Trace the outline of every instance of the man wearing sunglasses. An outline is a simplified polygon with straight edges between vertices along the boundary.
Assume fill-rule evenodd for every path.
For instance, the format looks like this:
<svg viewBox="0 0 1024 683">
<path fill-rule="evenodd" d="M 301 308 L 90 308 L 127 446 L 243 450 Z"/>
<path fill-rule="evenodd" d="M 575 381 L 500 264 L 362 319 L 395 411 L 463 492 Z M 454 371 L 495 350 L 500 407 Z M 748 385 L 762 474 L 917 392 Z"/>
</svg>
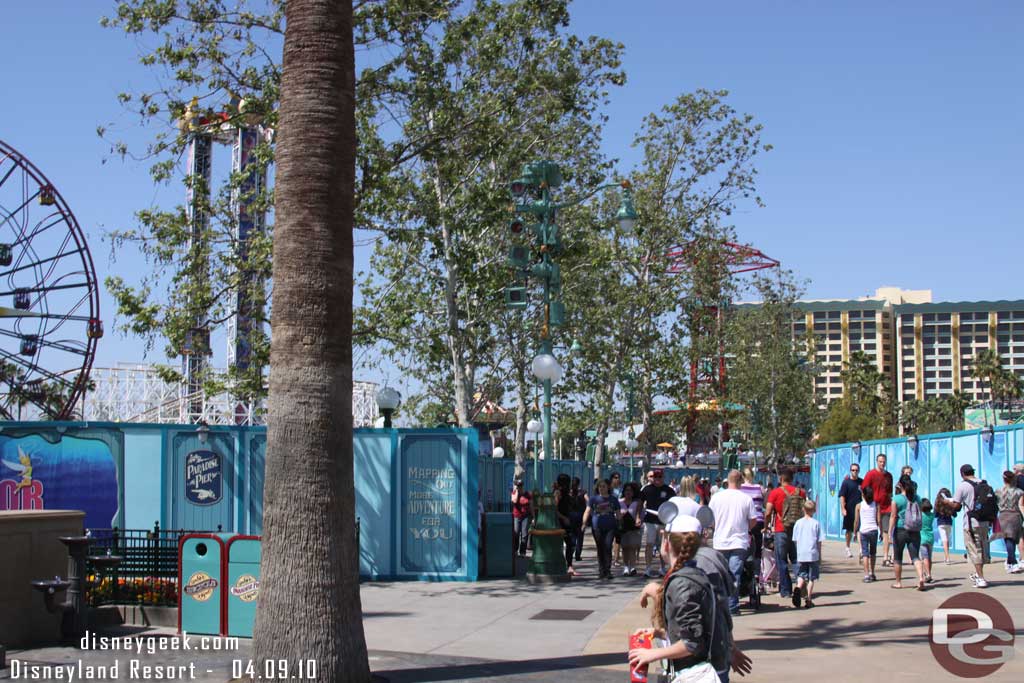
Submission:
<svg viewBox="0 0 1024 683">
<path fill-rule="evenodd" d="M 846 548 L 846 556 L 852 559 L 852 553 L 850 547 L 851 540 L 857 531 L 854 527 L 856 506 L 861 502 L 861 480 L 859 476 L 860 466 L 856 463 L 852 463 L 850 469 L 849 476 L 844 479 L 839 492 L 840 514 L 843 520 L 843 528 L 845 532 Z"/>
<path fill-rule="evenodd" d="M 655 469 L 647 473 L 647 483 L 641 491 L 640 498 L 645 510 L 643 536 L 646 567 L 645 576 L 649 578 L 654 578 L 664 574 L 664 560 L 659 555 L 659 567 L 655 568 L 652 563 L 654 547 L 659 544 L 659 534 L 663 527 L 658 517 L 657 512 L 661 505 L 675 495 L 673 489 L 664 483 L 663 470 Z"/>
</svg>

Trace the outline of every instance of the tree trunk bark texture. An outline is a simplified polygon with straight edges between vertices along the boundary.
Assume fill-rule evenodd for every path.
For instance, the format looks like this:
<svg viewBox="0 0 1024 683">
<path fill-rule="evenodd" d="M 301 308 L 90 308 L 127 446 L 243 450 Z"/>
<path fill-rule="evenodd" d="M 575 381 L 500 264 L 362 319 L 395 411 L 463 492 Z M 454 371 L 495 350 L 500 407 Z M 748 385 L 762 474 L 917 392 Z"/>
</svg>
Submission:
<svg viewBox="0 0 1024 683">
<path fill-rule="evenodd" d="M 318 681 L 370 681 L 361 614 L 355 524 L 351 403 L 352 371 L 353 196 L 355 175 L 355 78 L 351 2 L 332 0 L 287 0 L 276 180 L 276 222 L 273 249 L 274 290 L 265 490 L 262 575 L 254 637 L 255 660 L 287 660 L 293 672 L 298 660 L 316 659 Z"/>
</svg>

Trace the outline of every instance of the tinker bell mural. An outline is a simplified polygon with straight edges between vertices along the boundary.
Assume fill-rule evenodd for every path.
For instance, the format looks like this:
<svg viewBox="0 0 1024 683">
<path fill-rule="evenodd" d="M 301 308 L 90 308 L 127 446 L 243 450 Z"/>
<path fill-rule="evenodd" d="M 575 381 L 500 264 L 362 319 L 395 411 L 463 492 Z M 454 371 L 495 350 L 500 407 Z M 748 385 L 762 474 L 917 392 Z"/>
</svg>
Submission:
<svg viewBox="0 0 1024 683">
<path fill-rule="evenodd" d="M 118 525 L 120 499 L 118 482 L 120 451 L 115 455 L 110 445 L 120 446 L 118 439 L 100 438 L 86 438 L 69 433 L 60 435 L 52 431 L 19 434 L 5 430 L 0 436 L 0 510 L 80 510 L 85 512 L 85 526 L 91 528 L 108 528 Z"/>
<path fill-rule="evenodd" d="M 6 460 L 0 461 L 7 469 L 20 474 L 21 480 L 16 486 L 14 492 L 16 493 L 22 489 L 30 487 L 32 483 L 32 475 L 33 471 L 31 458 L 23 451 L 21 447 L 18 447 L 18 462 L 14 462 Z"/>
</svg>

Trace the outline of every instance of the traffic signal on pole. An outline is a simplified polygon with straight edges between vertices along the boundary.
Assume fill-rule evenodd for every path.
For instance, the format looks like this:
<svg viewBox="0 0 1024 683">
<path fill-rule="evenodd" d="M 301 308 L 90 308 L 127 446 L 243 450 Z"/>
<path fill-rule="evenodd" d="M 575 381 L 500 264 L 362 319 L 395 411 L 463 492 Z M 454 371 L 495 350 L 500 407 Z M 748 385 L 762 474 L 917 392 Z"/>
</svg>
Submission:
<svg viewBox="0 0 1024 683">
<path fill-rule="evenodd" d="M 529 265 L 530 255 L 530 251 L 528 247 L 521 245 L 515 245 L 510 248 L 508 259 L 508 265 L 517 268 L 525 268 Z"/>
<path fill-rule="evenodd" d="M 511 286 L 505 288 L 505 302 L 507 307 L 512 308 L 526 308 L 528 304 L 528 294 L 525 286 Z"/>
<path fill-rule="evenodd" d="M 555 300 L 550 302 L 549 316 L 550 324 L 553 326 L 562 326 L 565 322 L 565 307 L 563 302 Z"/>
<path fill-rule="evenodd" d="M 509 228 L 512 235 L 517 236 L 521 235 L 524 232 L 525 228 L 523 221 L 515 217 L 509 224 Z"/>
</svg>

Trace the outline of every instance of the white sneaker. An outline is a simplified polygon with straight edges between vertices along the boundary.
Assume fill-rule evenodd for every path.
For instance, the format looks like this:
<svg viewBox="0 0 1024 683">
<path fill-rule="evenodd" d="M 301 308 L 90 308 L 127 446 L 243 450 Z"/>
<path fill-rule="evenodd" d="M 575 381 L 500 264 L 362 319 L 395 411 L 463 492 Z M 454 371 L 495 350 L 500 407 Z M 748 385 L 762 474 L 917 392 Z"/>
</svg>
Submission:
<svg viewBox="0 0 1024 683">
<path fill-rule="evenodd" d="M 852 553 L 849 547 L 845 547 L 847 548 L 845 549 L 847 558 L 852 558 Z"/>
<path fill-rule="evenodd" d="M 1010 568 L 1010 573 L 1016 574 L 1024 572 L 1024 567 L 1021 563 L 1017 563 Z"/>
<path fill-rule="evenodd" d="M 975 588 L 987 588 L 989 584 L 984 578 L 978 577 L 975 581 Z"/>
<path fill-rule="evenodd" d="M 976 573 L 971 573 L 968 578 L 969 581 L 976 585 L 979 577 Z"/>
<path fill-rule="evenodd" d="M 622 576 L 629 576 L 630 574 L 630 568 L 627 566 L 625 566 L 622 571 Z"/>
<path fill-rule="evenodd" d="M 1017 565 L 1012 565 L 1007 562 L 1004 562 L 1004 568 L 1007 574 L 1011 574 L 1014 570 Z"/>
</svg>

